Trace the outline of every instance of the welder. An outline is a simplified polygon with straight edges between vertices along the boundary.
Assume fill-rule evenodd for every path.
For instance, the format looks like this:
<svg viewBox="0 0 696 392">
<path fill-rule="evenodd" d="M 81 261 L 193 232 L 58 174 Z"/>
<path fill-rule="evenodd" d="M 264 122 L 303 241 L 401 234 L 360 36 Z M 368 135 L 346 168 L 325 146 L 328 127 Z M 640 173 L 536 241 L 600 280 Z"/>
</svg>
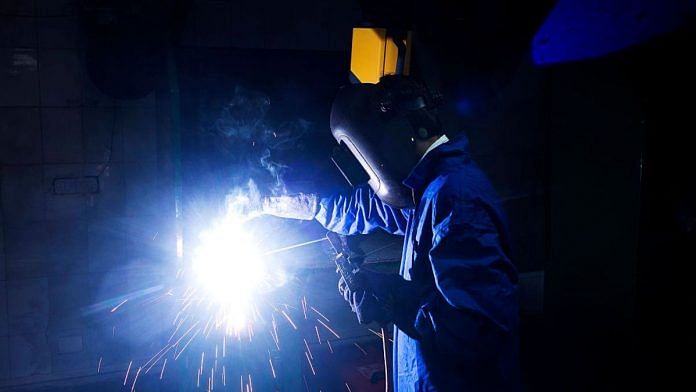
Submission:
<svg viewBox="0 0 696 392">
<path fill-rule="evenodd" d="M 341 280 L 338 287 L 356 314 L 383 314 L 383 320 L 395 323 L 393 377 L 394 391 L 513 391 L 518 389 L 518 317 L 517 272 L 511 261 L 505 218 L 492 185 L 470 156 L 467 137 L 446 135 L 438 114 L 441 96 L 413 77 L 390 75 L 373 84 L 366 83 L 347 86 L 340 90 L 333 104 L 330 123 L 333 136 L 353 154 L 369 177 L 368 186 L 356 186 L 350 194 L 322 197 L 309 194 L 266 198 L 263 203 L 263 213 L 290 218 L 316 220 L 329 230 L 345 235 L 366 234 L 378 228 L 405 237 L 399 275 L 374 272 L 362 268 L 359 273 L 368 284 L 366 289 L 352 293 Z M 380 306 L 378 312 L 369 312 L 371 307 Z"/>
</svg>

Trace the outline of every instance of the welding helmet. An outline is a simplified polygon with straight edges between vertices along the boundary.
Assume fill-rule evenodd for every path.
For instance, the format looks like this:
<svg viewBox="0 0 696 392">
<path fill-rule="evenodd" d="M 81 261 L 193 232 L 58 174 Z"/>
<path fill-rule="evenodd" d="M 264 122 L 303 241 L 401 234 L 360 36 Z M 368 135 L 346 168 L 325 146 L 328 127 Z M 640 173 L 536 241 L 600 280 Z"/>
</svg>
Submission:
<svg viewBox="0 0 696 392">
<path fill-rule="evenodd" d="M 344 176 L 352 185 L 366 181 L 382 201 L 395 208 L 413 208 L 414 202 L 411 191 L 402 183 L 420 159 L 415 146 L 415 140 L 426 140 L 434 136 L 442 134 L 442 127 L 435 111 L 441 100 L 441 96 L 428 90 L 423 84 L 407 77 L 399 76 L 383 77 L 379 84 L 353 84 L 341 88 L 334 101 L 331 112 L 330 123 L 332 134 L 339 144 L 332 159 Z"/>
</svg>

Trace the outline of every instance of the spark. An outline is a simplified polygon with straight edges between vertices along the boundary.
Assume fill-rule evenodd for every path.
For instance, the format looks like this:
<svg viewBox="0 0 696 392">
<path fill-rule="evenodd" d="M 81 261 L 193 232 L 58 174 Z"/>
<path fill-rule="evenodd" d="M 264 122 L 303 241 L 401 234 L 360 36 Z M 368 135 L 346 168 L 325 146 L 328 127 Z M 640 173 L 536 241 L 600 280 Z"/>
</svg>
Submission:
<svg viewBox="0 0 696 392">
<path fill-rule="evenodd" d="M 110 312 L 113 313 L 116 311 L 129 300 L 127 299 L 124 300 L 113 308 L 112 308 Z"/>
<path fill-rule="evenodd" d="M 125 386 L 127 383 L 127 381 L 132 364 L 133 361 L 131 360 L 127 369 L 127 371 L 124 380 L 123 385 Z"/>
<path fill-rule="evenodd" d="M 287 313 L 283 310 L 281 310 L 281 312 L 292 326 L 296 331 L 298 329 L 294 322 L 292 320 Z"/>
<path fill-rule="evenodd" d="M 168 342 L 172 342 L 171 341 L 177 333 L 183 324 L 184 324 L 185 320 L 186 319 L 181 320 L 176 327 L 168 340 Z"/>
<path fill-rule="evenodd" d="M 166 357 L 163 363 L 162 370 L 161 368 L 160 380 L 164 379 L 163 378 L 163 376 L 167 362 L 167 358 Z"/>
<path fill-rule="evenodd" d="M 175 346 L 173 345 L 171 345 L 149 366 L 145 373 L 147 374 L 159 361 L 160 360 Z M 144 367 L 148 364 L 144 365 L 142 366 Z M 166 357 L 165 360 L 166 362 Z"/>
<path fill-rule="evenodd" d="M 274 380 L 276 377 L 276 373 L 273 364 L 272 359 L 269 355 L 269 362 L 272 373 Z"/>
<path fill-rule="evenodd" d="M 155 297 L 149 299 L 142 304 L 147 305 L 158 303 L 164 298 L 168 296 L 172 296 L 170 292 L 165 292 L 165 293 Z"/>
<path fill-rule="evenodd" d="M 327 321 L 325 322 L 330 322 L 330 320 L 324 315 L 315 308 L 314 307 L 310 305 L 310 308 L 320 316 L 324 319 Z"/>
<path fill-rule="evenodd" d="M 182 313 L 183 314 L 189 308 L 192 303 L 193 305 L 193 301 L 187 300 L 185 300 L 185 304 L 184 305 L 175 318 L 174 323 L 176 323 L 176 322 Z M 187 318 L 183 318 L 185 319 L 181 320 L 182 322 Z"/>
<path fill-rule="evenodd" d="M 368 328 L 369 331 L 374 334 L 381 339 L 385 338 L 384 337 L 382 334 L 370 328 Z"/>
<path fill-rule="evenodd" d="M 321 324 L 335 336 L 340 339 L 340 335 L 337 333 L 325 323 L 322 320 L 318 319 L 316 320 Z"/>
<path fill-rule="evenodd" d="M 200 322 L 200 320 L 196 322 L 172 345 L 176 346 L 180 343 L 183 338 L 187 336 Z"/>
<path fill-rule="evenodd" d="M 277 345 L 278 341 L 278 336 L 277 327 L 277 323 L 275 319 L 274 315 L 272 315 L 272 335 Z"/>
<path fill-rule="evenodd" d="M 201 352 L 201 358 L 200 365 L 201 373 L 204 366 L 204 362 L 205 352 L 203 352 L 205 351 Z"/>
<path fill-rule="evenodd" d="M 331 341 L 327 339 L 326 341 L 330 351 L 333 355 L 334 352 L 331 344 Z"/>
<path fill-rule="evenodd" d="M 207 336 L 205 337 L 209 336 L 209 335 L 211 324 L 213 321 L 215 315 L 211 315 L 203 330 L 203 334 Z"/>
<path fill-rule="evenodd" d="M 348 392 L 352 392 L 351 388 L 350 387 L 346 381 L 345 385 Z"/>
<path fill-rule="evenodd" d="M 389 390 L 389 376 L 388 361 L 388 357 L 386 341 L 385 337 L 387 336 L 384 327 L 381 327 L 382 343 L 383 357 L 384 361 L 385 383 L 385 388 L 388 392 Z"/>
<path fill-rule="evenodd" d="M 149 359 L 143 366 L 144 367 L 146 367 L 168 347 L 171 347 L 167 344 L 158 352 Z M 148 373 L 149 369 L 147 369 L 146 371 L 146 375 Z"/>
<path fill-rule="evenodd" d="M 182 349 L 175 357 L 175 360 L 179 358 L 180 354 L 181 355 L 191 342 L 198 334 L 201 330 L 200 327 L 193 335 Z"/>
<path fill-rule="evenodd" d="M 303 339 L 304 343 L 308 353 L 312 360 L 313 359 L 314 359 L 311 351 L 308 344 L 306 339 Z"/>
<path fill-rule="evenodd" d="M 367 356 L 367 352 L 356 342 L 352 343 L 362 352 L 364 356 Z"/>
<path fill-rule="evenodd" d="M 140 374 L 142 367 L 139 367 L 137 371 L 131 388 L 131 392 L 133 392 L 135 390 L 135 386 L 137 382 L 139 374 Z"/>
<path fill-rule="evenodd" d="M 307 352 L 305 352 L 305 355 L 311 370 L 314 376 L 316 373 L 313 366 L 310 358 Z"/>
<path fill-rule="evenodd" d="M 103 357 L 100 357 L 98 364 L 97 373 L 100 373 L 102 362 Z"/>
<path fill-rule="evenodd" d="M 273 331 L 270 331 L 270 333 L 272 337 L 272 339 L 275 344 L 277 349 L 280 350 L 278 338 L 277 336 L 273 334 Z"/>
<path fill-rule="evenodd" d="M 322 344 L 320 334 L 318 328 L 319 327 L 315 325 L 315 329 L 319 345 L 320 344 Z"/>
</svg>

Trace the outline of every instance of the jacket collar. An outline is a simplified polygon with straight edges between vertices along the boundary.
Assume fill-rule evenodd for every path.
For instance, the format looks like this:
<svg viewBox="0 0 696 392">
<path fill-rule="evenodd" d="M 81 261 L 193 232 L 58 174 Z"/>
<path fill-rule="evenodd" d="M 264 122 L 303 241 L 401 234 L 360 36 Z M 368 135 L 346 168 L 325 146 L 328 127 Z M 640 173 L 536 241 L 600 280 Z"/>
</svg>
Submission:
<svg viewBox="0 0 696 392">
<path fill-rule="evenodd" d="M 438 175 L 456 168 L 452 159 L 468 159 L 469 155 L 469 142 L 467 137 L 463 134 L 455 137 L 450 137 L 449 141 L 438 146 L 422 158 L 403 182 L 408 187 L 416 193 L 421 193 L 426 186 Z"/>
</svg>

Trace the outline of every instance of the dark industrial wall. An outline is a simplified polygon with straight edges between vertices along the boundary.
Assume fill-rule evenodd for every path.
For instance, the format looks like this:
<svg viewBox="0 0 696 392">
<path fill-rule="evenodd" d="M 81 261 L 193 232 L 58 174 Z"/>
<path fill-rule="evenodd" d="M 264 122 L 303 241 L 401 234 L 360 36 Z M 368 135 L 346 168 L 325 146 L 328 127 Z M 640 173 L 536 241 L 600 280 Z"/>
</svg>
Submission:
<svg viewBox="0 0 696 392">
<path fill-rule="evenodd" d="M 631 383 L 631 372 L 637 347 L 636 310 L 636 274 L 638 245 L 641 155 L 643 147 L 643 111 L 632 82 L 621 59 L 611 58 L 591 63 L 561 66 L 549 71 L 552 121 L 550 125 L 551 163 L 551 254 L 547 267 L 547 321 L 551 327 L 547 340 L 550 358 L 563 359 L 551 367 L 556 370 L 553 382 L 580 390 L 595 385 L 619 389 Z"/>
<path fill-rule="evenodd" d="M 158 122 L 156 93 L 151 93 L 138 100 L 114 100 L 98 91 L 88 77 L 85 65 L 85 37 L 78 22 L 77 1 L 3 1 L 0 5 L 0 163 L 1 167 L 0 306 L 0 386 L 95 374 L 100 357 L 106 352 L 127 351 L 117 337 L 113 339 L 90 310 L 102 300 L 113 307 L 111 298 L 119 291 L 137 288 L 133 273 L 140 264 L 164 257 L 173 245 L 170 227 L 173 208 L 167 170 L 158 151 L 161 146 L 161 126 Z M 78 187 L 67 194 L 57 194 L 52 182 L 57 178 L 97 176 L 100 188 L 96 194 L 86 194 Z M 123 362 L 105 355 L 102 371 L 123 366 Z"/>
</svg>

